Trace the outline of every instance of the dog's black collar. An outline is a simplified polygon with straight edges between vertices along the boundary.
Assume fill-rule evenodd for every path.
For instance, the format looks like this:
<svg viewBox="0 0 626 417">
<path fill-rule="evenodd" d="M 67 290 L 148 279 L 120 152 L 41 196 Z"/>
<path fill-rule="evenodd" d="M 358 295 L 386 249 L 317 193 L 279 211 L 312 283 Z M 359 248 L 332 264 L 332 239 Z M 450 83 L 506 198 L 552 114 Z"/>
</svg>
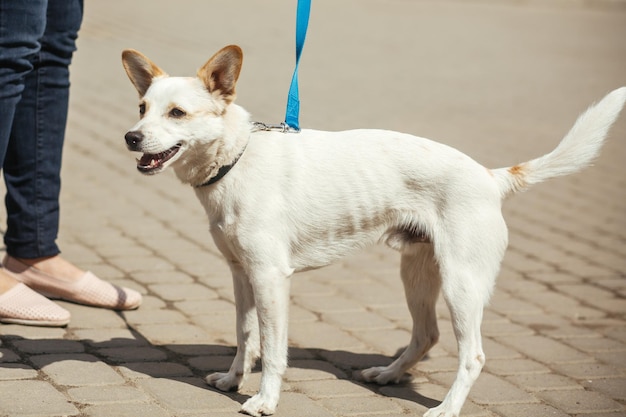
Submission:
<svg viewBox="0 0 626 417">
<path fill-rule="evenodd" d="M 224 177 L 235 165 L 239 160 L 243 154 L 247 146 L 246 146 L 237 157 L 233 160 L 231 164 L 222 166 L 214 177 L 212 177 L 207 181 L 194 187 L 198 188 L 203 187 L 211 185 L 215 183 Z"/>
</svg>

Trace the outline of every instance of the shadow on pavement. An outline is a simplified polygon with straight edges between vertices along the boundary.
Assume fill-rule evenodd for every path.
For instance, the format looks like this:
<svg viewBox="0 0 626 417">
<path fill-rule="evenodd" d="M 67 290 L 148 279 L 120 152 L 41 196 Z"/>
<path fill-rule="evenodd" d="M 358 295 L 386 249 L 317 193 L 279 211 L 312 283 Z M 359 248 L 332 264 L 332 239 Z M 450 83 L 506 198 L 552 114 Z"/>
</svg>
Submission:
<svg viewBox="0 0 626 417">
<path fill-rule="evenodd" d="M 223 392 L 209 386 L 204 381 L 205 376 L 215 371 L 227 371 L 235 354 L 237 347 L 215 344 L 177 344 L 155 345 L 149 341 L 134 328 L 127 326 L 135 338 L 115 338 L 97 342 L 87 339 L 78 340 L 68 339 L 31 339 L 5 333 L 0 336 L 0 347 L 14 352 L 18 357 L 2 359 L 0 354 L 0 369 L 34 369 L 49 374 L 51 365 L 67 361 L 102 363 L 110 367 L 116 367 L 129 380 L 139 380 L 147 377 L 172 380 L 219 393 L 243 405 L 250 395 L 234 392 Z M 430 408 L 438 405 L 440 401 L 421 395 L 415 391 L 415 385 L 410 383 L 411 378 L 408 374 L 404 381 L 394 386 L 402 389 L 381 391 L 379 385 L 365 383 L 359 380 L 359 370 L 374 366 L 383 366 L 392 362 L 393 358 L 378 354 L 360 353 L 338 350 L 313 349 L 289 347 L 290 369 L 320 371 L 319 379 L 314 376 L 310 380 L 327 379 L 324 374 L 331 374 L 339 380 L 348 380 L 379 395 L 403 399 Z M 254 382 L 250 381 L 261 369 L 259 360 L 243 390 L 250 393 L 257 389 Z"/>
</svg>

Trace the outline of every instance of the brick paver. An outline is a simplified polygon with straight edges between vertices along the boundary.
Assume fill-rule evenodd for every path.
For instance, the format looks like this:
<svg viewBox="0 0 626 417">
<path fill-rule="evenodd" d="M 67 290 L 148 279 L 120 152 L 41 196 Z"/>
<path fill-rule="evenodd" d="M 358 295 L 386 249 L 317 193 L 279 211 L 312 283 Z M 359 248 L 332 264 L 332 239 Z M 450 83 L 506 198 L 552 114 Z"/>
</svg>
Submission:
<svg viewBox="0 0 626 417">
<path fill-rule="evenodd" d="M 120 54 L 124 48 L 138 48 L 172 74 L 191 74 L 214 52 L 230 42 L 242 45 L 245 57 L 237 99 L 256 119 L 272 123 L 281 121 L 292 67 L 295 2 L 166 2 L 114 0 L 88 3 L 72 72 L 73 89 L 63 172 L 61 246 L 67 258 L 109 280 L 141 291 L 145 298 L 140 310 L 121 313 L 64 303 L 73 320 L 65 330 L 0 325 L 0 416 L 162 417 L 237 416 L 240 405 L 259 388 L 260 372 L 256 368 L 240 393 L 221 393 L 206 387 L 202 378 L 209 372 L 227 369 L 235 354 L 235 315 L 229 270 L 209 236 L 207 221 L 191 189 L 180 185 L 171 172 L 148 178 L 136 173 L 134 156 L 125 150 L 123 135 L 136 121 L 136 94 L 121 67 Z M 300 77 L 303 126 L 331 130 L 365 127 L 389 128 L 432 138 L 458 148 L 490 167 L 507 166 L 551 150 L 582 110 L 613 88 L 626 84 L 626 2 L 621 0 L 469 1 L 347 1 L 314 3 Z M 556 416 L 626 417 L 626 113 L 618 122 L 598 161 L 583 173 L 543 184 L 504 203 L 504 213 L 510 228 L 510 244 L 493 298 L 485 313 L 483 328 L 487 364 L 463 409 L 463 416 L 500 417 Z M 290 325 L 290 366 L 276 417 L 359 417 L 420 415 L 443 399 L 456 372 L 457 350 L 445 302 L 437 307 L 442 338 L 427 359 L 411 370 L 403 384 L 381 387 L 358 382 L 354 370 L 387 364 L 408 341 L 411 325 L 398 273 L 399 255 L 379 245 L 322 269 L 294 276 Z"/>
</svg>

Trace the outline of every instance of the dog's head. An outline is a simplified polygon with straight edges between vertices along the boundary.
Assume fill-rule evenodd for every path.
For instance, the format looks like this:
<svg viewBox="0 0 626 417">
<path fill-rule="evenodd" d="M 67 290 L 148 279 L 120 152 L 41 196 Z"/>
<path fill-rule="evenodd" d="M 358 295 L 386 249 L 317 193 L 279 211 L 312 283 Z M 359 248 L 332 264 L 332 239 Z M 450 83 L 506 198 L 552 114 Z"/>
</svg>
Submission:
<svg viewBox="0 0 626 417">
<path fill-rule="evenodd" d="M 235 97 L 235 86 L 240 72 L 243 54 L 239 46 L 231 45 L 220 50 L 199 69 L 196 77 L 170 77 L 147 57 L 135 50 L 125 50 L 122 55 L 123 65 L 131 81 L 139 93 L 140 99 L 139 109 L 140 121 L 124 136 L 129 150 L 144 153 L 137 161 L 137 167 L 140 172 L 146 174 L 155 174 L 178 161 L 183 153 L 193 151 L 196 147 L 205 146 L 223 135 L 224 127 L 223 115 Z"/>
</svg>

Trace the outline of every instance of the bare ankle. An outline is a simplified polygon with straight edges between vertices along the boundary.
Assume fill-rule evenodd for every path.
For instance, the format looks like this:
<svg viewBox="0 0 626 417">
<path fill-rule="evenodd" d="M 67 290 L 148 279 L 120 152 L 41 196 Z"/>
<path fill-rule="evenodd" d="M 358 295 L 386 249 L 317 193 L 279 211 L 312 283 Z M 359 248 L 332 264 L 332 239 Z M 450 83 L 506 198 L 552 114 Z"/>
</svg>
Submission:
<svg viewBox="0 0 626 417">
<path fill-rule="evenodd" d="M 35 258 L 13 258 L 26 265 L 38 269 L 38 270 L 56 278 L 64 280 L 73 281 L 80 279 L 84 274 L 86 272 L 80 269 L 68 261 L 64 259 L 59 255 L 53 255 L 55 256 L 50 256 Z"/>
<path fill-rule="evenodd" d="M 10 275 L 9 274 L 9 273 L 2 269 L 0 269 L 0 294 L 4 294 L 4 293 L 12 288 L 20 282 Z"/>
</svg>

